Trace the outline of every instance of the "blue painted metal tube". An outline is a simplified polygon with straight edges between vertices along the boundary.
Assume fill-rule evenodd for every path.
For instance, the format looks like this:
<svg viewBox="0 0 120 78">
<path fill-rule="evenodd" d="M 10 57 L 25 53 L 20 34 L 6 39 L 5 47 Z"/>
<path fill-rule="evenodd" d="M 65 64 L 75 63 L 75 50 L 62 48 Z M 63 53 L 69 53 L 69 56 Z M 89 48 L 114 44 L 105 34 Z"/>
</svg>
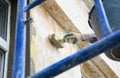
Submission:
<svg viewBox="0 0 120 78">
<path fill-rule="evenodd" d="M 14 61 L 13 65 L 12 78 L 26 78 L 24 77 L 25 73 L 25 59 L 26 45 L 26 25 L 25 27 L 24 22 L 26 19 L 26 13 L 24 13 L 24 8 L 27 4 L 27 0 L 18 0 L 18 10 L 17 14 L 16 29 L 16 37 L 15 42 L 14 57 Z"/>
<path fill-rule="evenodd" d="M 102 3 L 102 0 L 94 0 L 97 13 L 97 14 L 99 20 L 101 33 L 102 37 L 104 37 L 112 33 L 112 31 L 109 24 L 105 11 Z"/>
<path fill-rule="evenodd" d="M 26 11 L 24 12 L 28 11 L 38 5 L 47 0 L 36 0 L 32 2 L 32 3 L 25 7 L 24 11 Z"/>
<path fill-rule="evenodd" d="M 88 45 L 90 46 L 84 48 L 80 50 L 76 53 L 72 55 L 67 57 L 60 61 L 50 66 L 35 74 L 29 77 L 30 78 L 52 78 L 57 75 L 73 67 L 86 61 L 98 55 L 111 49 L 115 47 L 120 45 L 120 30 L 116 32 L 115 33 L 103 38 L 103 39 L 100 40 L 96 42 L 91 45 Z"/>
</svg>

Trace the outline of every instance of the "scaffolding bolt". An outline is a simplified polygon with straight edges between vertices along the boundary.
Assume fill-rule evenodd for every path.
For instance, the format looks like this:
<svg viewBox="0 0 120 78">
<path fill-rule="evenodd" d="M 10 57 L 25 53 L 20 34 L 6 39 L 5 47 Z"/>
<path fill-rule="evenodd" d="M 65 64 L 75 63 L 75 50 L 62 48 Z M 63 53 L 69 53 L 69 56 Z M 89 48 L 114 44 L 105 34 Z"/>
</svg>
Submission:
<svg viewBox="0 0 120 78">
<path fill-rule="evenodd" d="M 29 18 L 22 23 L 26 24 L 30 23 L 29 24 L 33 22 L 33 19 L 31 18 Z"/>
</svg>

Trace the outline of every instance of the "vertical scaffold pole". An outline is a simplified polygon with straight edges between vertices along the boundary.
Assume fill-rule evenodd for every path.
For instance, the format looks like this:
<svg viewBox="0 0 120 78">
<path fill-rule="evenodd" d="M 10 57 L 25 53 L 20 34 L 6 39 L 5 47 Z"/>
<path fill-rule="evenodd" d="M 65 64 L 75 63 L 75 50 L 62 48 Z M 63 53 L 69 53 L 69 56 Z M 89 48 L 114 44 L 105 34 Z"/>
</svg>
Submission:
<svg viewBox="0 0 120 78">
<path fill-rule="evenodd" d="M 26 45 L 26 27 L 23 22 L 26 20 L 26 13 L 24 13 L 24 8 L 27 4 L 27 0 L 18 0 L 18 8 L 17 17 L 16 30 L 16 34 L 15 38 L 16 36 L 15 42 L 14 57 L 13 70 L 12 74 L 12 78 L 26 78 L 24 77 L 25 75 L 25 59 Z"/>
<path fill-rule="evenodd" d="M 102 38 L 110 34 L 112 34 L 112 31 L 109 24 L 105 11 L 103 5 L 102 0 L 94 0 L 95 4 L 95 6 L 98 18 L 100 25 L 101 34 Z"/>
</svg>

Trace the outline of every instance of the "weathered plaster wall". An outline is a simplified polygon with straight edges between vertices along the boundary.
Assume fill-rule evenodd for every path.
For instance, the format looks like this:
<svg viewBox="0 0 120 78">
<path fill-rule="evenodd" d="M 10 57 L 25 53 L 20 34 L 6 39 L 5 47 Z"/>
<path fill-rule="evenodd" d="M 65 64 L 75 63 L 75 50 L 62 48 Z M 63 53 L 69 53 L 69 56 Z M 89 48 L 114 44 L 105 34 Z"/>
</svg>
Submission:
<svg viewBox="0 0 120 78">
<path fill-rule="evenodd" d="M 72 22 L 77 29 L 78 27 L 78 30 L 82 33 L 80 34 L 92 33 L 93 33 L 93 32 L 90 27 L 88 23 L 88 21 L 89 13 L 91 9 L 94 4 L 94 0 L 69 0 L 71 1 L 67 0 L 56 0 L 56 1 L 60 7 L 61 7 L 64 12 Z M 97 58 L 93 58 L 93 60 L 89 60 L 88 62 L 84 63 L 81 65 L 81 69 L 82 73 L 85 78 L 119 78 L 115 75 L 117 74 L 119 77 L 119 73 L 115 73 L 120 71 L 117 70 L 113 72 L 110 67 L 111 67 L 111 65 L 113 66 L 111 61 L 111 64 L 109 60 L 109 63 L 105 64 L 107 63 L 103 61 L 100 57 L 95 57 Z M 78 45 L 79 49 L 80 48 L 84 47 L 89 45 L 83 42 L 80 42 Z M 115 68 L 119 68 L 117 64 L 120 64 L 118 63 L 113 63 L 117 65 L 113 65 L 117 67 Z M 114 68 L 115 67 L 111 68 L 114 69 Z M 103 59 L 105 59 L 104 57 Z M 106 61 L 108 61 L 107 59 Z M 108 64 L 110 65 L 107 65 Z M 104 69 L 101 69 L 102 68 Z"/>
<path fill-rule="evenodd" d="M 50 65 L 67 56 L 73 53 L 78 49 L 77 46 L 70 44 L 64 44 L 64 48 L 62 49 L 58 49 L 53 46 L 50 42 L 48 38 L 48 35 L 51 34 L 55 33 L 59 39 L 60 38 L 65 34 L 65 32 L 59 25 L 49 14 L 42 6 L 39 6 L 35 7 L 35 8 L 31 10 L 31 16 L 33 19 L 33 23 L 31 25 L 31 44 L 30 42 L 31 48 L 31 72 L 33 73 L 37 72 Z M 81 77 L 80 72 L 80 67 L 78 67 L 80 66 L 76 67 L 56 77 L 57 78 L 79 78 Z"/>
<path fill-rule="evenodd" d="M 71 1 L 67 0 L 56 0 L 56 1 L 63 10 L 65 13 L 73 23 L 77 29 L 82 33 L 80 34 L 84 34 L 93 33 L 92 29 L 89 27 L 88 20 L 89 9 L 86 5 L 84 1 L 85 0 L 69 0 Z"/>
<path fill-rule="evenodd" d="M 44 2 L 43 5 L 44 7 L 50 14 L 60 25 L 66 32 L 72 32 L 70 31 L 75 32 L 79 32 L 79 31 L 74 25 L 71 20 L 71 19 L 68 18 L 68 17 L 60 6 L 58 5 L 57 0 L 48 0 Z"/>
<path fill-rule="evenodd" d="M 79 48 L 82 48 L 89 45 L 88 43 L 84 42 L 79 42 L 79 43 L 78 47 L 74 45 L 65 43 L 63 49 L 57 49 L 52 45 L 48 39 L 48 35 L 54 33 L 56 34 L 58 38 L 61 38 L 65 33 L 66 32 L 78 32 L 78 31 L 82 33 L 82 34 L 89 33 L 93 33 L 88 24 L 88 15 L 91 7 L 93 6 L 93 0 L 91 0 L 92 2 L 91 2 L 88 0 L 47 0 L 47 2 L 41 6 L 37 6 L 37 7 L 31 10 L 31 15 L 33 19 L 34 22 L 31 25 L 31 73 L 34 73 L 39 71 L 48 66 L 65 57 L 77 51 L 79 46 Z M 81 64 L 81 70 L 84 78 L 118 78 L 115 74 L 109 67 L 100 57 L 97 57 L 85 63 Z M 78 66 L 57 77 L 58 78 L 81 78 L 79 65 Z M 66 20 L 67 18 L 67 21 L 64 21 L 63 16 Z M 73 29 L 74 25 L 76 27 Z M 79 29 L 76 29 L 77 28 Z"/>
</svg>

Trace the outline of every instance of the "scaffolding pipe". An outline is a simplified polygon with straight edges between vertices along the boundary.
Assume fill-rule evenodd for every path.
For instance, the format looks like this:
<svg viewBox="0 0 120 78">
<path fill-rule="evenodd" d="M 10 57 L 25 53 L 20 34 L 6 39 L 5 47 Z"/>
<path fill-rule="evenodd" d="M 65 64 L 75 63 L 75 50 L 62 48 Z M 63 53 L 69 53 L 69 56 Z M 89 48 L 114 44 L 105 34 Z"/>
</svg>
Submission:
<svg viewBox="0 0 120 78">
<path fill-rule="evenodd" d="M 106 52 L 115 47 L 120 45 L 120 30 L 116 32 L 115 33 L 103 38 L 103 39 L 100 40 L 96 42 L 91 45 L 88 45 L 90 46 L 84 48 L 80 50 L 76 53 L 70 56 L 69 56 L 62 60 L 50 66 L 35 74 L 29 77 L 30 78 L 52 78 L 61 73 L 73 67 L 86 61 L 104 52 Z"/>
<path fill-rule="evenodd" d="M 112 33 L 112 31 L 109 24 L 105 11 L 103 5 L 102 0 L 94 0 L 97 14 L 100 25 L 101 34 L 102 38 Z"/>
<path fill-rule="evenodd" d="M 26 19 L 26 13 L 24 13 L 24 7 L 26 6 L 27 2 L 27 0 L 18 0 L 18 10 L 17 15 L 16 30 L 16 37 L 15 42 L 14 57 L 13 70 L 12 74 L 12 78 L 26 78 L 24 77 L 25 75 L 25 58 L 26 44 L 26 25 L 25 27 L 24 22 Z"/>
<path fill-rule="evenodd" d="M 44 2 L 45 1 L 47 0 L 36 0 L 34 1 L 30 4 L 26 6 L 24 10 L 25 12 L 28 11 L 38 5 Z"/>
</svg>

